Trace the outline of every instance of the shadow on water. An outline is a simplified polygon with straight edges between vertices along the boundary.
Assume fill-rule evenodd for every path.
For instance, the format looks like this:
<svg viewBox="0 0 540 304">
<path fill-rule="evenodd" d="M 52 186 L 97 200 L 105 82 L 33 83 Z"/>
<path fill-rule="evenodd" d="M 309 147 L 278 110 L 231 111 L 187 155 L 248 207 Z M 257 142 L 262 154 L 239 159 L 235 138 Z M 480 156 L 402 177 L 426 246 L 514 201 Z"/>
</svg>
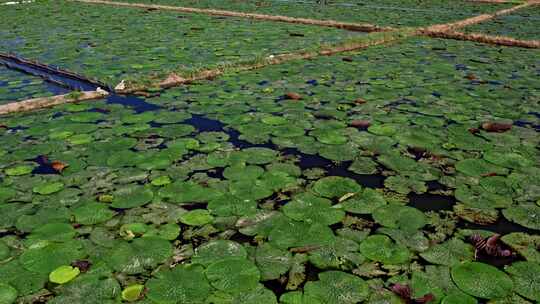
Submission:
<svg viewBox="0 0 540 304">
<path fill-rule="evenodd" d="M 431 211 L 435 211 L 452 210 L 454 203 L 455 205 L 456 199 L 452 196 L 445 196 L 443 195 L 426 193 L 420 194 L 412 193 L 408 195 L 409 201 L 409 206 L 413 207 L 425 212 Z"/>
<path fill-rule="evenodd" d="M 124 95 L 112 94 L 107 97 L 107 103 L 114 104 L 119 104 L 130 107 L 137 113 L 140 113 L 148 111 L 154 111 L 160 109 L 161 107 L 157 105 L 146 102 L 144 99 L 134 95 Z"/>
</svg>

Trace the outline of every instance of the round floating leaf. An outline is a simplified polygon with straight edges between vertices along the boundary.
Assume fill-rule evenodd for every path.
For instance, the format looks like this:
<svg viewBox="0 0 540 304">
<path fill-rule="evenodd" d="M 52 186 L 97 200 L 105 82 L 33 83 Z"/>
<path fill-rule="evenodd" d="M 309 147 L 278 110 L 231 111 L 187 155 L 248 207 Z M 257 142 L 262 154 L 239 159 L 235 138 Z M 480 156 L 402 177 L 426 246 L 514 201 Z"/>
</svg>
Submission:
<svg viewBox="0 0 540 304">
<path fill-rule="evenodd" d="M 274 193 L 272 189 L 265 182 L 261 180 L 243 180 L 241 181 L 235 181 L 230 183 L 229 188 L 231 194 L 241 199 L 254 201 L 266 198 L 270 196 Z"/>
<path fill-rule="evenodd" d="M 185 224 L 187 225 L 194 226 L 202 226 L 210 223 L 213 222 L 213 217 L 209 212 L 208 210 L 202 209 L 195 209 L 197 210 L 192 210 L 185 213 L 180 217 L 180 221 Z"/>
<path fill-rule="evenodd" d="M 193 256 L 191 261 L 195 264 L 200 264 L 205 266 L 205 267 L 213 263 L 224 259 L 233 258 L 247 258 L 247 253 L 244 247 L 240 244 L 232 241 L 226 240 L 215 240 L 204 244 L 196 248 Z"/>
<path fill-rule="evenodd" d="M 511 221 L 528 228 L 540 230 L 540 206 L 531 204 L 526 205 L 522 205 L 514 206 L 504 209 L 503 212 L 504 217 Z"/>
<path fill-rule="evenodd" d="M 376 135 L 388 136 L 392 136 L 393 135 L 398 131 L 398 127 L 393 125 L 387 124 L 372 124 L 368 129 L 368 131 Z"/>
<path fill-rule="evenodd" d="M 31 190 L 35 193 L 37 193 L 43 195 L 47 195 L 55 193 L 63 189 L 65 185 L 61 182 L 50 182 L 52 183 L 47 183 L 36 186 Z"/>
<path fill-rule="evenodd" d="M 140 299 L 144 290 L 144 285 L 138 284 L 134 284 L 136 285 L 131 285 L 125 288 L 122 292 L 122 299 L 128 302 L 134 302 Z"/>
<path fill-rule="evenodd" d="M 307 282 L 304 288 L 304 292 L 305 296 L 314 298 L 325 304 L 354 304 L 359 303 L 365 300 L 369 293 L 369 288 L 367 283 L 359 277 L 339 271 L 328 271 L 319 274 L 319 281 L 311 282 Z"/>
<path fill-rule="evenodd" d="M 5 169 L 5 171 L 6 175 L 11 176 L 19 176 L 29 174 L 33 171 L 34 167 L 35 166 L 25 165 L 21 165 L 13 167 L 12 167 Z"/>
<path fill-rule="evenodd" d="M 261 272 L 261 280 L 264 281 L 278 279 L 282 275 L 286 273 L 290 268 L 292 264 L 292 256 L 290 252 L 276 248 L 267 243 L 265 243 L 257 247 L 255 254 L 255 261 L 258 267 Z"/>
<path fill-rule="evenodd" d="M 404 230 L 408 232 L 412 232 L 417 229 L 421 228 L 427 224 L 427 220 L 424 213 L 415 208 L 399 205 L 394 204 L 392 205 L 386 205 L 379 208 L 374 211 L 372 215 L 375 221 L 380 224 L 386 227 L 400 229 Z"/>
<path fill-rule="evenodd" d="M 49 274 L 49 281 L 58 284 L 64 284 L 68 282 L 69 282 L 75 278 L 80 274 L 80 270 L 78 268 L 70 266 L 64 265 L 57 268 Z"/>
<path fill-rule="evenodd" d="M 512 264 L 504 269 L 510 274 L 514 284 L 514 288 L 517 293 L 526 298 L 533 301 L 540 302 L 540 264 L 529 262 L 520 261 Z"/>
<path fill-rule="evenodd" d="M 155 186 L 162 186 L 170 184 L 172 182 L 170 177 L 165 175 L 166 176 L 161 176 L 152 179 L 151 184 Z"/>
<path fill-rule="evenodd" d="M 220 216 L 244 216 L 256 213 L 257 208 L 257 204 L 255 201 L 247 199 L 240 199 L 232 195 L 227 193 L 213 199 L 209 202 L 207 207 L 209 211 L 213 214 Z"/>
<path fill-rule="evenodd" d="M 73 214 L 77 223 L 84 225 L 93 225 L 97 224 L 102 223 L 110 219 L 115 215 L 114 211 L 110 210 L 106 204 L 94 202 L 88 202 L 78 207 L 73 210 Z"/>
<path fill-rule="evenodd" d="M 472 261 L 474 258 L 474 251 L 472 246 L 456 238 L 453 238 L 443 243 L 435 245 L 425 252 L 421 253 L 420 252 L 420 256 L 430 263 L 451 266 L 458 264 L 465 261 Z"/>
<path fill-rule="evenodd" d="M 337 176 L 330 176 L 319 179 L 313 186 L 313 189 L 318 195 L 329 198 L 333 198 L 335 197 L 340 198 L 347 194 L 359 192 L 362 188 L 353 179 Z"/>
<path fill-rule="evenodd" d="M 338 129 L 337 130 L 331 129 L 321 129 L 323 130 L 318 130 L 310 132 L 310 135 L 316 137 L 316 139 L 320 142 L 324 144 L 331 145 L 338 145 L 345 144 L 348 140 L 346 136 L 344 136 L 343 132 Z"/>
<path fill-rule="evenodd" d="M 80 304 L 109 303 L 113 301 L 113 299 L 117 297 L 121 288 L 116 279 L 104 277 L 96 274 L 94 275 L 87 275 L 81 276 L 75 280 L 61 287 L 58 295 L 47 302 L 50 304 L 70 304 L 75 303 Z"/>
<path fill-rule="evenodd" d="M 381 262 L 385 264 L 402 264 L 406 262 L 410 259 L 410 252 L 405 246 L 397 244 L 388 237 L 384 235 L 373 235 L 366 238 L 360 245 L 360 251 L 363 255 L 371 260 Z"/>
<path fill-rule="evenodd" d="M 455 166 L 457 171 L 470 176 L 474 176 L 478 177 L 492 173 L 501 174 L 506 174 L 507 170 L 501 167 L 492 164 L 485 161 L 481 159 L 466 159 L 457 162 Z"/>
<path fill-rule="evenodd" d="M 17 260 L 9 262 L 0 265 L 0 276 L 1 284 L 8 284 L 13 287 L 18 291 L 19 296 L 22 296 L 34 293 L 38 291 L 43 288 L 45 284 L 48 280 L 48 273 L 37 273 L 29 271 L 22 267 Z"/>
<path fill-rule="evenodd" d="M 352 162 L 352 163 L 348 168 L 348 170 L 353 172 L 357 174 L 366 175 L 371 175 L 377 173 L 378 169 L 377 168 L 377 163 L 370 158 L 366 157 L 360 157 L 356 159 Z"/>
<path fill-rule="evenodd" d="M 73 226 L 67 223 L 48 223 L 37 228 L 33 230 L 31 234 L 26 239 L 37 241 L 42 240 L 61 242 L 66 241 L 72 239 L 77 233 Z"/>
<path fill-rule="evenodd" d="M 11 286 L 7 284 L 0 283 L 0 304 L 10 304 L 14 303 L 18 296 L 18 291 L 14 288 Z"/>
<path fill-rule="evenodd" d="M 399 175 L 395 176 L 391 176 L 385 179 L 384 184 L 387 188 L 401 194 L 407 194 L 412 191 L 419 194 L 424 193 L 428 190 L 427 187 L 423 181 L 415 180 L 410 177 L 406 177 Z"/>
<path fill-rule="evenodd" d="M 310 193 L 302 193 L 294 197 L 293 201 L 286 204 L 283 208 L 283 212 L 289 217 L 295 220 L 302 221 L 309 223 L 318 223 L 324 225 L 331 225 L 340 222 L 345 216 L 345 212 L 335 206 L 332 206 L 332 202 L 330 200 L 316 196 Z"/>
<path fill-rule="evenodd" d="M 173 249 L 171 244 L 169 241 L 155 237 L 144 237 L 142 238 L 135 238 L 131 243 L 125 242 L 117 243 L 106 258 L 108 265 L 117 271 L 126 273 L 127 274 L 136 274 L 144 272 L 147 269 L 153 269 L 159 264 L 164 262 L 173 255 Z"/>
<path fill-rule="evenodd" d="M 249 148 L 242 150 L 242 154 L 243 154 L 245 158 L 247 163 L 252 164 L 266 164 L 271 162 L 275 160 L 278 154 L 278 152 L 274 150 L 266 148 L 256 147 L 252 147 L 254 148 Z"/>
<path fill-rule="evenodd" d="M 234 258 L 231 258 L 222 260 L 209 265 L 206 271 L 206 275 L 212 286 L 219 290 L 234 294 L 239 294 L 257 288 L 260 277 L 260 273 L 257 267 L 250 261 L 246 259 Z"/>
<path fill-rule="evenodd" d="M 224 177 L 230 180 L 251 180 L 259 178 L 264 172 L 264 169 L 258 166 L 247 166 L 243 164 L 237 164 L 239 165 L 230 166 L 225 169 L 223 173 Z"/>
<path fill-rule="evenodd" d="M 334 241 L 335 237 L 332 231 L 328 226 L 317 223 L 313 223 L 299 222 L 290 220 L 284 222 L 278 223 L 272 227 L 272 229 L 269 234 L 268 238 L 273 246 L 283 249 L 287 249 L 292 247 L 313 246 L 318 246 L 330 244 Z"/>
<path fill-rule="evenodd" d="M 352 240 L 346 239 L 338 236 L 332 244 L 321 246 L 309 252 L 309 261 L 315 266 L 320 269 L 333 269 L 340 268 L 345 269 L 353 265 L 360 265 L 366 260 L 359 252 L 359 244 Z"/>
<path fill-rule="evenodd" d="M 233 297 L 232 303 L 237 304 L 247 303 L 268 304 L 277 304 L 277 300 L 275 294 L 270 290 L 264 287 L 264 286 L 260 284 L 256 289 L 241 293 Z"/>
<path fill-rule="evenodd" d="M 33 272 L 46 274 L 63 265 L 68 265 L 72 262 L 82 257 L 83 255 L 76 243 L 69 242 L 67 243 L 44 243 L 40 246 L 36 246 L 25 251 L 23 253 L 20 257 L 20 264 L 26 269 Z"/>
<path fill-rule="evenodd" d="M 477 262 L 467 262 L 451 269 L 452 278 L 456 285 L 464 292 L 470 295 L 481 298 L 490 299 L 503 298 L 511 293 L 513 286 L 512 281 L 508 275 L 494 267 L 493 266 Z"/>
<path fill-rule="evenodd" d="M 345 211 L 352 213 L 359 214 L 371 214 L 373 211 L 382 206 L 385 206 L 387 203 L 382 194 L 374 189 L 366 188 L 362 192 L 357 194 L 346 200 L 342 204 Z"/>
<path fill-rule="evenodd" d="M 534 163 L 533 161 L 517 153 L 509 152 L 488 151 L 483 154 L 484 159 L 493 164 L 507 168 L 516 169 L 525 167 L 533 165 Z"/>
<path fill-rule="evenodd" d="M 113 197 L 114 197 L 111 206 L 115 208 L 119 208 L 126 209 L 142 206 L 150 202 L 153 198 L 153 193 L 151 189 L 143 186 L 130 185 L 120 189 L 114 192 Z"/>
<path fill-rule="evenodd" d="M 536 249 L 540 247 L 540 235 L 529 235 L 531 234 L 516 232 L 518 233 L 510 233 L 502 236 L 501 240 L 507 245 L 517 252 L 522 256 L 528 261 L 533 262 L 540 264 L 540 251 Z"/>
<path fill-rule="evenodd" d="M 15 197 L 17 193 L 14 189 L 5 187 L 0 187 L 0 203 L 3 203 Z"/>
<path fill-rule="evenodd" d="M 279 116 L 270 115 L 262 118 L 261 121 L 266 124 L 273 125 L 282 125 L 287 123 L 288 121 L 285 117 Z"/>
</svg>

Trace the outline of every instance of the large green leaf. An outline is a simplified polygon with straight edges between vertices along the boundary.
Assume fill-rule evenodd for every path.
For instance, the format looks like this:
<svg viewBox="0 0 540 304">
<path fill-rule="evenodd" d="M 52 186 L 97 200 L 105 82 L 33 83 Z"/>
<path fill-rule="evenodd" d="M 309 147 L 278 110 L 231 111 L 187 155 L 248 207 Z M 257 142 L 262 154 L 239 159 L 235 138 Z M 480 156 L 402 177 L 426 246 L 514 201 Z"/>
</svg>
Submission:
<svg viewBox="0 0 540 304">
<path fill-rule="evenodd" d="M 323 303 L 330 304 L 352 304 L 359 303 L 366 299 L 369 292 L 368 285 L 365 281 L 358 277 L 353 275 L 338 271 L 328 271 L 319 274 L 319 281 L 309 282 L 304 286 L 304 292 L 306 296 L 315 298 Z"/>
<path fill-rule="evenodd" d="M 159 304 L 174 304 L 178 303 L 195 304 L 203 303 L 208 296 L 212 289 L 204 274 L 204 269 L 199 265 L 181 265 L 169 270 L 164 270 L 157 273 L 155 278 L 150 279 L 146 285 L 149 291 L 147 295 L 148 299 Z"/>
<path fill-rule="evenodd" d="M 512 281 L 508 275 L 494 267 L 483 263 L 475 262 L 465 262 L 463 264 L 453 267 L 451 272 L 453 281 L 462 291 L 470 295 L 486 299 L 493 299 L 502 298 L 508 295 L 512 291 L 513 287 Z"/>
</svg>

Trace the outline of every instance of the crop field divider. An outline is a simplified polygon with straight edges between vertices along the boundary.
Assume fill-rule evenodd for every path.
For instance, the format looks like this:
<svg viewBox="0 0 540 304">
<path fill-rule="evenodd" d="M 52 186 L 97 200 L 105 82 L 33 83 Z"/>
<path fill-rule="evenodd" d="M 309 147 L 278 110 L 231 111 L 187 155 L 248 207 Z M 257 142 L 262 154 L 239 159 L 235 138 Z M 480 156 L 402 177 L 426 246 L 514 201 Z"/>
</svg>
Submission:
<svg viewBox="0 0 540 304">
<path fill-rule="evenodd" d="M 513 37 L 487 35 L 479 33 L 467 33 L 456 31 L 434 31 L 424 30 L 422 33 L 427 36 L 435 38 L 452 39 L 457 40 L 470 41 L 488 44 L 507 46 L 511 47 L 534 48 L 540 48 L 540 40 L 520 40 L 512 38 Z"/>
<path fill-rule="evenodd" d="M 501 10 L 490 14 L 484 14 L 462 20 L 455 22 L 430 26 L 426 28 L 421 28 L 420 30 L 424 29 L 430 32 L 443 31 L 448 31 L 457 29 L 476 24 L 488 21 L 495 18 L 499 16 L 506 15 L 518 10 L 540 3 L 540 0 L 533 1 L 529 1 L 525 3 L 506 9 Z"/>
<path fill-rule="evenodd" d="M 81 92 L 77 95 L 73 95 L 72 93 L 62 95 L 58 95 L 49 97 L 45 97 L 30 99 L 22 101 L 8 103 L 0 106 L 0 114 L 5 114 L 30 111 L 50 107 L 57 105 L 68 103 L 78 102 L 82 101 L 98 99 L 109 95 L 109 93 L 103 90 L 99 90 L 95 91 L 85 91 Z"/>
<path fill-rule="evenodd" d="M 250 13 L 246 13 L 234 11 L 196 8 L 175 6 L 120 2 L 101 0 L 72 0 L 70 1 L 91 4 L 99 4 L 123 7 L 128 7 L 146 9 L 150 9 L 174 11 L 185 13 L 190 13 L 203 14 L 215 16 L 234 17 L 252 19 L 265 21 L 269 21 L 318 26 L 329 27 L 348 30 L 350 31 L 369 32 L 380 32 L 394 30 L 390 27 L 381 27 L 376 25 L 359 23 L 343 22 L 332 20 L 324 20 L 305 18 L 299 18 L 277 15 L 273 15 Z"/>
</svg>

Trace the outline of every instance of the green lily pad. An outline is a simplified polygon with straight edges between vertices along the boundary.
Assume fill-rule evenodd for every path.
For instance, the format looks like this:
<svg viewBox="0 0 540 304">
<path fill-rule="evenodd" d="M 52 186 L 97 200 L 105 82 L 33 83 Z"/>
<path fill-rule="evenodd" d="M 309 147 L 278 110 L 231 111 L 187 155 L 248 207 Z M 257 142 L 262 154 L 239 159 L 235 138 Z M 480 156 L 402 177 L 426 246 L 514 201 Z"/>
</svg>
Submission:
<svg viewBox="0 0 540 304">
<path fill-rule="evenodd" d="M 108 208 L 108 205 L 102 203 L 92 202 L 88 202 L 79 206 L 73 210 L 73 214 L 77 223 L 84 225 L 93 225 L 105 222 L 113 217 L 116 213 Z"/>
<path fill-rule="evenodd" d="M 265 243 L 257 247 L 255 254 L 255 262 L 261 273 L 261 280 L 264 281 L 277 279 L 288 271 L 292 265 L 292 256 L 290 252 L 280 249 L 274 247 L 267 243 Z"/>
<path fill-rule="evenodd" d="M 347 194 L 351 193 L 355 193 L 361 191 L 362 187 L 356 183 L 353 179 L 337 176 L 330 176 L 319 179 L 315 184 L 314 182 L 313 189 L 315 193 L 323 197 L 332 198 L 340 198 Z"/>
<path fill-rule="evenodd" d="M 526 205 L 522 205 L 514 206 L 504 209 L 502 213 L 503 213 L 504 217 L 511 221 L 528 228 L 540 230 L 540 206 L 531 204 Z"/>
<path fill-rule="evenodd" d="M 513 286 L 512 281 L 508 275 L 494 267 L 493 266 L 477 262 L 466 262 L 451 269 L 452 278 L 455 283 L 463 292 L 476 297 L 487 299 L 492 299 L 503 298 L 511 293 Z"/>
<path fill-rule="evenodd" d="M 146 285 L 149 291 L 147 295 L 148 299 L 156 303 L 183 303 L 190 304 L 203 303 L 210 293 L 212 288 L 205 276 L 203 267 L 199 265 L 181 265 L 169 270 L 164 270 L 157 273 L 155 278 L 150 279 Z"/>
<path fill-rule="evenodd" d="M 33 171 L 34 167 L 29 165 L 20 165 L 18 166 L 12 167 L 5 169 L 5 171 L 6 175 L 11 176 L 19 176 L 29 174 Z"/>
<path fill-rule="evenodd" d="M 215 240 L 204 244 L 196 248 L 193 256 L 191 260 L 193 264 L 200 264 L 206 267 L 211 264 L 218 261 L 225 259 L 232 258 L 247 258 L 247 253 L 244 247 L 240 244 L 232 241 L 226 240 Z"/>
<path fill-rule="evenodd" d="M 313 246 L 317 246 L 329 244 L 335 239 L 334 235 L 332 231 L 328 226 L 317 223 L 312 224 L 304 222 L 299 222 L 290 220 L 290 221 L 279 222 L 271 228 L 268 238 L 271 244 L 280 249 L 287 249 L 292 247 Z"/>
<path fill-rule="evenodd" d="M 361 242 L 360 247 L 360 251 L 363 255 L 371 260 L 381 262 L 385 264 L 402 264 L 407 262 L 410 258 L 410 252 L 405 246 L 394 243 L 390 238 L 384 235 L 371 235 Z"/>
<path fill-rule="evenodd" d="M 23 252 L 20 258 L 20 262 L 24 268 L 32 272 L 48 274 L 57 268 L 63 265 L 68 265 L 72 262 L 82 257 L 83 253 L 75 243 L 52 243 L 44 242 Z"/>
<path fill-rule="evenodd" d="M 197 210 L 192 210 L 187 212 L 180 217 L 180 221 L 185 224 L 187 225 L 194 226 L 200 226 L 208 224 L 212 222 L 213 222 L 214 217 L 210 214 L 208 210 L 202 209 L 195 209 Z"/>
<path fill-rule="evenodd" d="M 222 194 L 224 195 L 215 198 L 209 201 L 207 207 L 209 211 L 213 214 L 220 216 L 244 216 L 256 213 L 257 208 L 257 204 L 255 201 L 247 199 L 240 199 L 230 194 Z"/>
<path fill-rule="evenodd" d="M 123 300 L 129 302 L 134 302 L 140 299 L 144 290 L 144 285 L 139 284 L 135 284 L 127 287 L 123 290 L 121 295 Z"/>
<path fill-rule="evenodd" d="M 391 205 L 387 205 L 380 207 L 373 212 L 372 216 L 376 222 L 386 227 L 400 229 L 411 232 L 421 228 L 427 224 L 427 219 L 424 213 L 415 208 L 393 204 Z"/>
<path fill-rule="evenodd" d="M 361 265 L 366 259 L 359 253 L 359 245 L 357 242 L 342 237 L 338 237 L 330 244 L 324 245 L 314 249 L 309 252 L 309 261 L 315 266 L 320 269 L 349 269 L 355 266 Z"/>
<path fill-rule="evenodd" d="M 150 202 L 153 198 L 153 193 L 151 189 L 143 186 L 132 185 L 121 188 L 114 192 L 113 197 L 114 197 L 111 206 L 115 208 L 128 209 L 142 206 Z"/>
<path fill-rule="evenodd" d="M 437 244 L 433 246 L 428 250 L 426 252 L 420 253 L 420 256 L 430 263 L 451 266 L 467 261 L 472 261 L 474 258 L 474 251 L 472 246 L 456 238 L 453 238 L 441 244 Z"/>
<path fill-rule="evenodd" d="M 373 189 L 367 188 L 361 192 L 347 199 L 342 203 L 344 210 L 351 213 L 360 214 L 371 214 L 375 210 L 380 207 L 385 206 L 387 203 L 383 195 L 379 192 Z"/>
<path fill-rule="evenodd" d="M 257 164 L 257 165 L 270 163 L 276 159 L 278 152 L 274 150 L 266 148 L 255 147 L 253 148 L 242 149 L 242 153 L 245 158 L 246 162 L 250 164 Z"/>
<path fill-rule="evenodd" d="M 526 262 L 521 261 L 513 263 L 509 266 L 505 267 L 506 272 L 508 272 L 513 280 L 514 286 L 515 291 L 522 296 L 530 300 L 538 302 L 540 301 L 540 264 L 535 263 L 531 262 Z"/>
<path fill-rule="evenodd" d="M 339 130 L 329 129 L 321 129 L 323 130 L 318 130 L 310 132 L 310 135 L 315 137 L 318 141 L 324 144 L 331 145 L 338 145 L 345 144 L 348 140 L 348 139 L 344 134 L 343 132 Z"/>
<path fill-rule="evenodd" d="M 164 262 L 173 255 L 173 249 L 171 244 L 169 241 L 155 237 L 135 238 L 132 242 L 118 242 L 111 250 L 106 259 L 108 265 L 116 271 L 128 274 L 135 274 L 142 273 L 147 269 L 153 269 L 159 264 Z"/>
<path fill-rule="evenodd" d="M 115 279 L 104 276 L 100 276 L 99 274 L 94 274 L 88 275 L 81 276 L 68 284 L 62 286 L 56 297 L 48 301 L 48 303 L 57 304 L 63 304 L 78 303 L 82 304 L 103 303 L 107 303 L 115 298 L 119 295 L 121 288 L 119 284 Z"/>
<path fill-rule="evenodd" d="M 370 158 L 366 157 L 360 157 L 356 159 L 355 159 L 348 168 L 348 170 L 353 172 L 357 174 L 366 175 L 370 175 L 374 174 L 378 172 L 377 165 L 377 163 Z"/>
<path fill-rule="evenodd" d="M 409 177 L 406 177 L 399 175 L 395 176 L 391 176 L 385 179 L 384 184 L 387 188 L 401 194 L 407 194 L 411 192 L 411 191 L 420 194 L 424 193 L 428 190 L 427 187 L 423 181 L 415 180 Z"/>
<path fill-rule="evenodd" d="M 0 283 L 0 303 L 3 304 L 10 304 L 14 303 L 18 296 L 18 291 L 14 288 L 11 286 L 7 284 Z"/>
<path fill-rule="evenodd" d="M 478 177 L 492 173 L 501 174 L 506 174 L 507 170 L 503 168 L 493 164 L 487 162 L 481 159 L 465 159 L 457 162 L 455 166 L 457 171 L 470 176 L 474 176 Z"/>
<path fill-rule="evenodd" d="M 330 200 L 316 196 L 310 193 L 301 193 L 303 194 L 296 195 L 292 201 L 286 204 L 283 208 L 284 214 L 293 219 L 299 221 L 304 221 L 308 223 L 317 223 L 325 225 L 331 225 L 340 222 L 345 216 L 345 212 L 338 206 L 332 206 L 332 202 Z"/>
<path fill-rule="evenodd" d="M 322 303 L 331 304 L 352 304 L 359 303 L 365 300 L 369 293 L 368 285 L 365 281 L 358 277 L 353 275 L 338 271 L 327 271 L 319 274 L 319 281 L 309 282 L 304 286 L 304 295 L 318 300 Z"/>
<path fill-rule="evenodd" d="M 206 276 L 214 288 L 232 294 L 239 294 L 257 288 L 260 277 L 260 273 L 257 267 L 250 261 L 246 259 L 236 258 L 228 258 L 209 265 L 206 271 Z"/>
<path fill-rule="evenodd" d="M 6 202 L 15 197 L 17 193 L 14 189 L 6 187 L 0 187 L 0 203 L 2 203 Z"/>
<path fill-rule="evenodd" d="M 510 233 L 502 236 L 501 240 L 507 245 L 517 252 L 522 256 L 528 261 L 538 263 L 540 264 L 540 251 L 536 249 L 540 247 L 540 236 L 536 235 L 531 235 L 524 233 L 516 232 L 518 233 Z"/>
<path fill-rule="evenodd" d="M 64 265 L 57 268 L 49 274 L 49 280 L 54 283 L 59 284 L 64 284 L 69 282 L 74 279 L 80 274 L 80 270 L 78 268 L 70 266 Z"/>
<path fill-rule="evenodd" d="M 52 182 L 50 183 L 42 184 L 34 187 L 32 190 L 35 194 L 36 193 L 43 195 L 49 195 L 57 192 L 63 189 L 65 185 L 61 182 Z"/>
</svg>

